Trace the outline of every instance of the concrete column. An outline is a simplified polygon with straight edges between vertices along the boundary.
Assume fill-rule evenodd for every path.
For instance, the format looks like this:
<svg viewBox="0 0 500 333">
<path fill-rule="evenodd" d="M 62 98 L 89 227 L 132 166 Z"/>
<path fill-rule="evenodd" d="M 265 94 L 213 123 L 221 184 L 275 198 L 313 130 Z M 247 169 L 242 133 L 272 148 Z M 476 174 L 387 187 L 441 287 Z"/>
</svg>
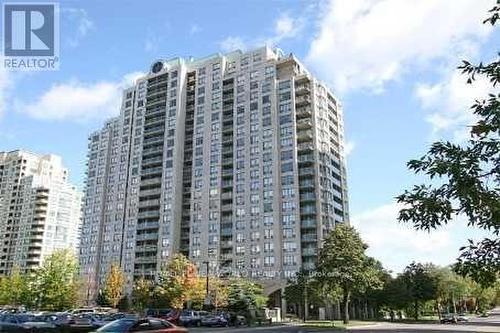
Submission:
<svg viewBox="0 0 500 333">
<path fill-rule="evenodd" d="M 285 321 L 286 316 L 287 312 L 287 304 L 285 296 L 285 288 L 282 288 L 281 291 L 281 320 L 284 321 Z"/>
</svg>

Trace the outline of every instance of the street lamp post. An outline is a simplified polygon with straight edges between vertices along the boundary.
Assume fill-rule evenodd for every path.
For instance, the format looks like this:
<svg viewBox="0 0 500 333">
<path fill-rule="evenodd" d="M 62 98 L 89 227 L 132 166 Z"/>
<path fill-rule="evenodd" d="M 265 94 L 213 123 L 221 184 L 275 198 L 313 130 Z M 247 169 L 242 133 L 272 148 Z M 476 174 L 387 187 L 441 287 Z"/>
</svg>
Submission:
<svg viewBox="0 0 500 333">
<path fill-rule="evenodd" d="M 209 292 L 209 262 L 207 261 L 202 262 L 205 264 L 206 264 L 206 295 L 204 304 L 207 309 L 209 308 L 211 301 L 210 303 Z"/>
</svg>

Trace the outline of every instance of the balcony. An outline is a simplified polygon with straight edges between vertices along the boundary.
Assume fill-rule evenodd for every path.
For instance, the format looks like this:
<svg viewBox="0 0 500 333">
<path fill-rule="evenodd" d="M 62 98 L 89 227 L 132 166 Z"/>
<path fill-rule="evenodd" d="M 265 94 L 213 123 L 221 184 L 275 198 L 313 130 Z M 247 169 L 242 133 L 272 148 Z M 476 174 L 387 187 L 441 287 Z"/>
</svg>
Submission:
<svg viewBox="0 0 500 333">
<path fill-rule="evenodd" d="M 316 220 L 312 219 L 302 219 L 301 222 L 301 228 L 304 229 L 316 229 L 317 227 L 317 225 Z"/>
<path fill-rule="evenodd" d="M 305 94 L 309 94 L 310 92 L 310 86 L 307 84 L 300 84 L 295 86 L 295 92 L 296 96 L 304 95 Z"/>
<path fill-rule="evenodd" d="M 222 164 L 225 165 L 233 165 L 233 158 L 223 158 L 222 160 Z"/>
<path fill-rule="evenodd" d="M 145 196 L 160 195 L 161 193 L 161 188 L 153 188 L 155 189 L 151 189 L 141 190 L 139 193 L 140 196 Z"/>
<path fill-rule="evenodd" d="M 296 125 L 297 129 L 311 129 L 313 126 L 312 120 L 309 118 L 303 118 L 305 119 L 301 119 L 297 120 Z"/>
<path fill-rule="evenodd" d="M 307 105 L 311 103 L 311 99 L 310 96 L 306 95 L 302 96 L 300 96 L 296 97 L 295 102 L 296 106 L 299 107 Z"/>
<path fill-rule="evenodd" d="M 232 211 L 232 204 L 226 204 L 224 205 L 221 206 L 221 211 Z"/>
<path fill-rule="evenodd" d="M 313 134 L 312 130 L 301 130 L 297 132 L 297 142 L 299 143 L 311 141 L 313 140 Z"/>
<path fill-rule="evenodd" d="M 317 242 L 317 236 L 314 232 L 314 234 L 302 234 L 301 239 L 302 242 Z"/>
<path fill-rule="evenodd" d="M 135 257 L 134 263 L 156 263 L 157 259 L 157 257 L 155 256 L 142 256 L 140 257 Z"/>
<path fill-rule="evenodd" d="M 159 178 L 154 178 L 141 180 L 140 184 L 143 186 L 152 185 L 161 185 L 161 177 L 157 177 Z"/>
<path fill-rule="evenodd" d="M 147 211 L 139 212 L 138 214 L 138 218 L 159 218 L 160 214 L 160 212 L 155 210 L 156 211 Z"/>
<path fill-rule="evenodd" d="M 148 159 L 143 158 L 142 163 L 142 165 L 143 167 L 149 165 L 161 165 L 163 161 L 163 157 L 161 156 L 157 156 L 159 157 L 147 158 Z"/>
<path fill-rule="evenodd" d="M 136 229 L 139 230 L 154 229 L 158 229 L 159 227 L 159 223 L 157 222 L 144 222 L 142 223 L 138 223 Z"/>
<path fill-rule="evenodd" d="M 298 162 L 301 163 L 314 163 L 315 160 L 314 155 L 310 154 L 305 154 L 301 155 L 298 155 Z"/>
<path fill-rule="evenodd" d="M 153 199 L 151 200 L 147 200 L 139 201 L 139 205 L 138 205 L 140 208 L 145 207 L 155 207 L 160 205 L 160 200 L 158 199 Z"/>
<path fill-rule="evenodd" d="M 302 189 L 310 189 L 315 187 L 315 185 L 314 181 L 310 180 L 306 180 L 308 181 L 300 181 L 299 184 L 299 188 Z"/>
<path fill-rule="evenodd" d="M 143 146 L 155 144 L 163 144 L 164 140 L 164 137 L 162 136 L 158 136 L 160 137 L 155 137 L 143 140 Z"/>
<path fill-rule="evenodd" d="M 316 201 L 316 198 L 314 193 L 312 192 L 313 193 L 308 193 L 300 194 L 300 201 L 304 202 L 309 201 Z"/>
<path fill-rule="evenodd" d="M 151 251 L 149 252 L 157 251 L 157 246 L 155 245 L 143 245 L 139 246 L 136 246 L 135 249 L 136 252 L 146 252 Z"/>
<path fill-rule="evenodd" d="M 136 239 L 138 241 L 155 240 L 159 239 L 158 238 L 158 234 L 156 233 L 144 233 L 142 234 L 137 234 Z"/>
<path fill-rule="evenodd" d="M 233 241 L 221 241 L 220 243 L 220 247 L 223 248 L 232 248 L 233 246 Z"/>
<path fill-rule="evenodd" d="M 296 108 L 296 114 L 297 118 L 304 118 L 309 117 L 309 119 L 312 115 L 312 113 L 311 108 L 307 107 L 298 107 L 300 108 Z"/>
<path fill-rule="evenodd" d="M 221 237 L 222 236 L 232 236 L 233 232 L 232 228 L 224 228 L 220 230 Z"/>
<path fill-rule="evenodd" d="M 300 212 L 301 215 L 315 215 L 316 213 L 316 209 L 315 205 L 309 205 L 301 207 Z"/>
<path fill-rule="evenodd" d="M 143 156 L 156 153 L 160 153 L 162 156 L 163 150 L 163 146 L 158 146 L 156 147 L 143 149 L 142 152 L 142 154 Z"/>
<path fill-rule="evenodd" d="M 315 172 L 314 173 L 314 168 L 310 167 L 308 168 L 299 168 L 299 176 L 305 176 L 303 177 L 310 176 L 314 176 Z"/>
<path fill-rule="evenodd" d="M 302 266 L 304 270 L 308 271 L 312 271 L 316 269 L 316 264 L 313 262 L 303 262 Z"/>
<path fill-rule="evenodd" d="M 221 199 L 224 200 L 232 199 L 233 192 L 226 192 L 221 194 Z"/>
<path fill-rule="evenodd" d="M 143 169 L 141 171 L 141 175 L 147 175 L 158 174 L 162 174 L 162 167 L 153 167 L 155 168 L 151 168 Z"/>
<path fill-rule="evenodd" d="M 313 151 L 314 149 L 314 145 L 311 143 L 309 143 L 305 142 L 307 143 L 302 143 L 297 145 L 297 149 L 299 152 L 300 153 L 302 151 Z"/>
</svg>

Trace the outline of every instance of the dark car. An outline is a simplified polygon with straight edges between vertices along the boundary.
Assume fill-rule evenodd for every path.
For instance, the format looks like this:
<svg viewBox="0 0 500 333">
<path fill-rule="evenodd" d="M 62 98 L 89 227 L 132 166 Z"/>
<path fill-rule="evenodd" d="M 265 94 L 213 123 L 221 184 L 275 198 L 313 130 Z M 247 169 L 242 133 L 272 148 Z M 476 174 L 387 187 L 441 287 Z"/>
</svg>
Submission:
<svg viewBox="0 0 500 333">
<path fill-rule="evenodd" d="M 151 318 L 135 319 L 125 318 L 123 319 L 119 319 L 111 322 L 98 329 L 96 332 L 101 333 L 126 333 L 131 332 L 138 333 L 142 332 L 155 333 L 188 333 L 187 329 L 180 327 L 176 326 L 168 321 L 157 318 Z"/>
<path fill-rule="evenodd" d="M 23 327 L 17 324 L 2 322 L 0 322 L 0 332 L 5 333 L 25 333 L 26 331 Z"/>
<path fill-rule="evenodd" d="M 443 324 L 451 323 L 453 324 L 457 323 L 457 317 L 455 315 L 451 314 L 447 314 L 443 315 L 440 321 Z"/>
<path fill-rule="evenodd" d="M 38 318 L 37 316 L 24 314 L 4 314 L 0 316 L 0 322 L 8 324 L 16 325 L 22 330 L 32 331 L 39 332 L 56 332 L 56 327 L 54 324 L 44 321 L 43 318 Z M 8 325 L 10 330 L 14 328 Z"/>
<path fill-rule="evenodd" d="M 228 321 L 224 316 L 220 315 L 210 315 L 203 317 L 201 320 L 201 324 L 202 326 L 213 327 L 217 326 L 222 327 L 227 327 L 228 325 Z"/>
<path fill-rule="evenodd" d="M 182 311 L 179 317 L 179 323 L 184 326 L 199 326 L 201 325 L 201 321 L 205 316 L 209 315 L 209 313 L 204 311 L 185 310 L 183 311 Z"/>
</svg>

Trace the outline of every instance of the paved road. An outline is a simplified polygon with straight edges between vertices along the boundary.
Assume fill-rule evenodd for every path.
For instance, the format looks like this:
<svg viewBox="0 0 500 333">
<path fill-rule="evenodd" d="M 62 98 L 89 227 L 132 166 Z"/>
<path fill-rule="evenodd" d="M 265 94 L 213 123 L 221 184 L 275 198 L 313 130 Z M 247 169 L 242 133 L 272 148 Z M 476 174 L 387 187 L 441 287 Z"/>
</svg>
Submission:
<svg viewBox="0 0 500 333">
<path fill-rule="evenodd" d="M 468 323 L 452 324 L 410 324 L 388 323 L 379 323 L 374 325 L 360 326 L 351 328 L 347 331 L 354 333 L 424 333 L 463 332 L 468 332 L 472 333 L 479 332 L 491 332 L 500 333 L 500 307 L 491 312 L 490 316 L 486 318 L 472 318 Z M 249 333 L 253 332 L 266 333 L 275 333 L 280 332 L 293 333 L 338 332 L 340 331 L 330 330 L 323 328 L 309 328 L 297 326 L 276 326 L 272 327 L 231 328 L 193 328 L 188 331 L 195 333 L 209 333 L 213 332 L 228 333 Z"/>
</svg>

